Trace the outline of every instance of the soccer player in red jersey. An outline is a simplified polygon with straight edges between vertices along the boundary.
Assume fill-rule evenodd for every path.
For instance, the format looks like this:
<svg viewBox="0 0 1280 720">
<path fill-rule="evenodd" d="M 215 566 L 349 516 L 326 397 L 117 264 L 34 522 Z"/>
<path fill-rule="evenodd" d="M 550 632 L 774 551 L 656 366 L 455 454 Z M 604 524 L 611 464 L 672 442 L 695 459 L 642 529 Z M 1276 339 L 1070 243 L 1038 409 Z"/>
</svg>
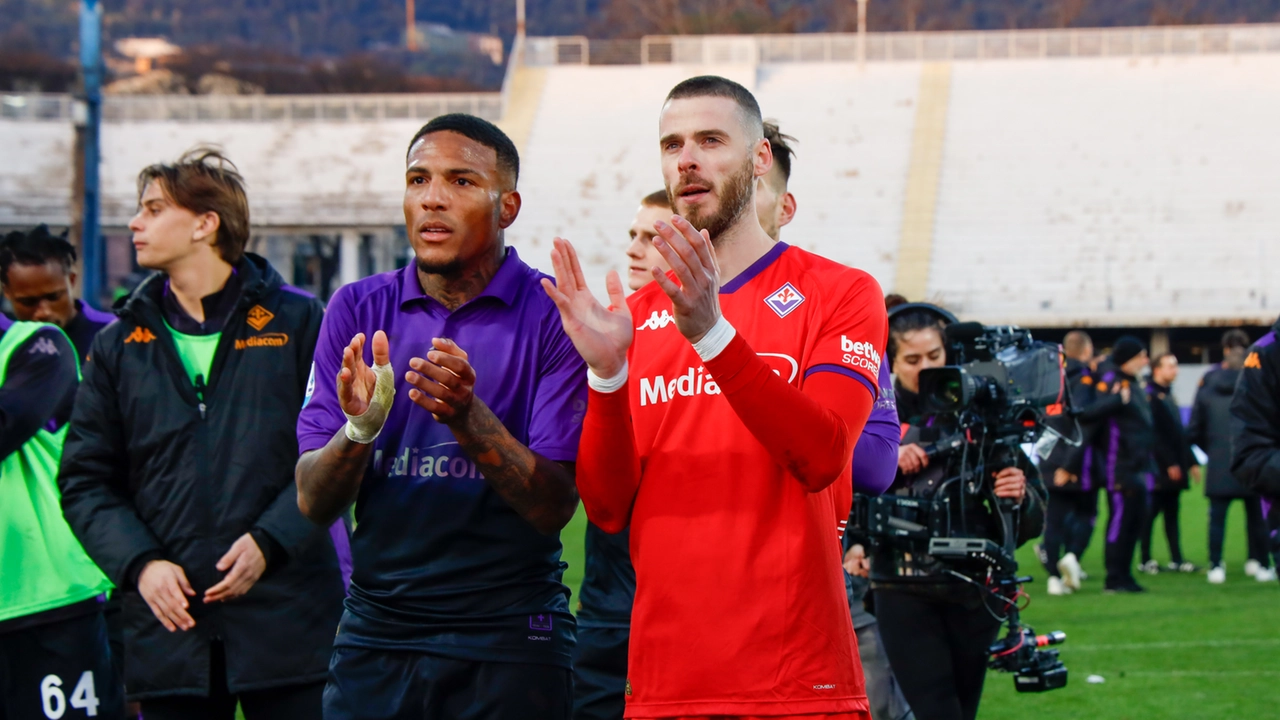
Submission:
<svg viewBox="0 0 1280 720">
<path fill-rule="evenodd" d="M 770 171 L 772 157 L 758 105 L 747 89 L 721 77 L 697 77 L 673 88 L 660 115 L 660 150 L 666 187 L 677 215 L 657 227 L 656 244 L 672 271 L 654 271 L 655 281 L 626 299 L 616 272 L 606 278 L 611 308 L 591 297 L 572 245 L 557 238 L 552 257 L 557 283 L 542 282 L 559 309 L 566 331 L 588 364 L 591 389 L 579 455 L 578 486 L 590 519 L 609 533 L 629 528 L 637 580 L 629 663 L 626 718 L 788 717 L 858 719 L 869 717 L 840 565 L 839 531 L 851 505 L 850 457 L 878 393 L 877 374 L 888 331 L 882 293 L 871 276 L 768 238 L 754 209 L 755 179 Z"/>
</svg>

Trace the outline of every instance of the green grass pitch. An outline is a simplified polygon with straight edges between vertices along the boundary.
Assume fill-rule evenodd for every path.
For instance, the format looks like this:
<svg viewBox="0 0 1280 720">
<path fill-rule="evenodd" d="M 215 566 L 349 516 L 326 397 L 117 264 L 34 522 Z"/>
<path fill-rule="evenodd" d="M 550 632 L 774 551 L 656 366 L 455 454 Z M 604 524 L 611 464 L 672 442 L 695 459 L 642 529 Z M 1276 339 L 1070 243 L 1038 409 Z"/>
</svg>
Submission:
<svg viewBox="0 0 1280 720">
<path fill-rule="evenodd" d="M 1065 630 L 1069 640 L 1058 648 L 1070 674 L 1067 688 L 1040 694 L 1016 694 L 1010 674 L 989 672 L 979 718 L 995 720 L 1051 719 L 1144 720 L 1159 718 L 1256 718 L 1277 717 L 1280 677 L 1280 583 L 1258 583 L 1242 573 L 1246 557 L 1242 506 L 1236 502 L 1230 514 L 1225 555 L 1229 580 L 1222 586 L 1208 585 L 1204 573 L 1137 576 L 1150 592 L 1139 596 L 1102 594 L 1102 555 L 1106 508 L 1083 564 L 1090 577 L 1079 594 L 1066 597 L 1047 597 L 1044 572 L 1028 543 L 1018 554 L 1023 573 L 1036 579 L 1025 587 L 1033 599 L 1022 618 L 1039 632 Z M 1199 566 L 1207 564 L 1207 502 L 1198 486 L 1182 495 L 1181 531 L 1184 554 Z M 562 534 L 568 568 L 563 579 L 576 596 L 581 583 L 585 514 L 580 510 Z M 1163 564 L 1170 558 L 1158 523 L 1153 553 Z M 1102 684 L 1088 684 L 1085 679 L 1094 673 L 1106 679 Z"/>
</svg>

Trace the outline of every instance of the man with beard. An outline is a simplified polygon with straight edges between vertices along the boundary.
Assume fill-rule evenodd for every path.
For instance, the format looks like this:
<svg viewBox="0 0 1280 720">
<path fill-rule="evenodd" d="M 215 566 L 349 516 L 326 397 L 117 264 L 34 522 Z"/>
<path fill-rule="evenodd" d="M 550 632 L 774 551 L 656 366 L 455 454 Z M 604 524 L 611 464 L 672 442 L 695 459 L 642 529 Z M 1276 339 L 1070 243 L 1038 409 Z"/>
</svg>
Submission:
<svg viewBox="0 0 1280 720">
<path fill-rule="evenodd" d="M 575 626 L 563 583 L 559 533 L 578 506 L 573 467 L 585 403 L 585 367 L 558 323 L 555 307 L 538 288 L 541 276 L 504 245 L 504 230 L 515 221 L 520 209 L 517 149 L 499 128 L 473 115 L 451 114 L 432 119 L 410 141 L 406 161 L 404 215 L 416 262 L 398 271 L 373 276 L 340 288 L 328 306 L 315 356 L 313 394 L 299 418 L 298 505 L 311 519 L 326 525 L 355 501 L 354 569 L 345 613 L 338 629 L 324 701 L 326 719 L 356 718 L 469 720 L 568 719 L 572 705 L 571 653 Z"/>
<path fill-rule="evenodd" d="M 542 283 L 559 308 L 564 327 L 588 366 L 590 397 L 580 450 L 578 484 L 590 519 L 609 533 L 630 528 L 637 583 L 630 650 L 626 718 L 807 716 L 821 718 L 867 718 L 867 704 L 841 570 L 840 536 L 853 501 L 849 459 L 878 395 L 878 370 L 886 338 L 886 315 L 879 286 L 870 276 L 770 239 L 754 213 L 755 179 L 766 174 L 774 162 L 757 102 L 748 90 L 725 78 L 706 76 L 683 81 L 670 92 L 659 119 L 659 146 L 666 185 L 678 215 L 658 226 L 655 244 L 672 269 L 626 300 L 617 273 L 608 274 L 609 309 L 590 296 L 573 246 L 557 238 L 552 256 L 558 283 Z"/>
</svg>

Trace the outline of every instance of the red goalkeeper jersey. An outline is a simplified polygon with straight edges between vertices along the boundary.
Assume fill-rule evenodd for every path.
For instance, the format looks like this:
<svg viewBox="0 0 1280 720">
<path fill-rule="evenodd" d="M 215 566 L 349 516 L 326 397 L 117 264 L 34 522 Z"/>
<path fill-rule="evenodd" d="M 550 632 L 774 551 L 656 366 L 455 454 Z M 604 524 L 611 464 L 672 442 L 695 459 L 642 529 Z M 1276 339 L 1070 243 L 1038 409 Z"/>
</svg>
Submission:
<svg viewBox="0 0 1280 720">
<path fill-rule="evenodd" d="M 627 388 L 611 394 L 592 393 L 579 467 L 580 489 L 590 517 L 608 530 L 619 531 L 629 519 L 631 551 L 637 582 L 630 643 L 626 718 L 720 715 L 788 715 L 866 711 L 867 705 L 842 573 L 839 539 L 853 499 L 849 460 L 859 426 L 842 433 L 839 448 L 824 440 L 804 457 L 786 456 L 804 443 L 783 443 L 786 449 L 770 448 L 758 438 L 769 433 L 741 419 L 761 411 L 785 434 L 814 434 L 819 423 L 788 424 L 786 403 L 772 403 L 767 384 L 744 400 L 736 367 L 758 367 L 757 355 L 784 382 L 801 391 L 820 380 L 823 394 L 844 393 L 864 404 L 862 423 L 878 391 L 878 369 L 888 332 L 881 289 L 869 275 L 781 243 L 721 290 L 721 309 L 739 335 L 721 355 L 705 364 L 675 326 L 671 302 L 655 282 L 628 299 L 637 330 L 630 351 Z M 808 395 L 782 392 L 840 430 L 846 424 Z M 613 443 L 625 424 L 634 438 L 633 486 L 626 487 L 628 449 Z M 818 488 L 809 463 L 838 452 Z M 602 473 L 601 457 L 620 466 L 618 472 Z M 748 358 L 728 372 L 733 353 Z"/>
</svg>

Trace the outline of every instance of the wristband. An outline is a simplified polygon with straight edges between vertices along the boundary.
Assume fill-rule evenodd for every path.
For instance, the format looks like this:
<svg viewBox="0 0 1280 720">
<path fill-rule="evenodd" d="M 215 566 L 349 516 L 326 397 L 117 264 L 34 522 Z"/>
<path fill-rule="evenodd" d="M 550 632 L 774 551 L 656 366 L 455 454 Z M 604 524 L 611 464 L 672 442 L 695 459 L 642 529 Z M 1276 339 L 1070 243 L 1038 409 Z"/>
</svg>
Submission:
<svg viewBox="0 0 1280 720">
<path fill-rule="evenodd" d="M 588 384 L 590 388 L 598 392 L 605 393 L 612 393 L 625 386 L 628 376 L 628 365 L 625 361 L 620 371 L 611 378 L 603 378 L 596 374 L 588 367 L 587 373 L 588 377 Z"/>
<path fill-rule="evenodd" d="M 720 354 L 736 336 L 736 329 L 721 315 L 713 326 L 700 340 L 693 344 L 694 350 L 704 362 L 712 360 Z"/>
<path fill-rule="evenodd" d="M 393 369 L 390 364 L 379 365 L 375 363 L 372 367 L 375 377 L 373 395 L 365 412 L 357 416 L 344 413 L 348 419 L 345 428 L 346 437 L 353 442 L 360 444 L 370 444 L 377 438 L 383 428 L 394 398 L 395 393 Z"/>
</svg>

